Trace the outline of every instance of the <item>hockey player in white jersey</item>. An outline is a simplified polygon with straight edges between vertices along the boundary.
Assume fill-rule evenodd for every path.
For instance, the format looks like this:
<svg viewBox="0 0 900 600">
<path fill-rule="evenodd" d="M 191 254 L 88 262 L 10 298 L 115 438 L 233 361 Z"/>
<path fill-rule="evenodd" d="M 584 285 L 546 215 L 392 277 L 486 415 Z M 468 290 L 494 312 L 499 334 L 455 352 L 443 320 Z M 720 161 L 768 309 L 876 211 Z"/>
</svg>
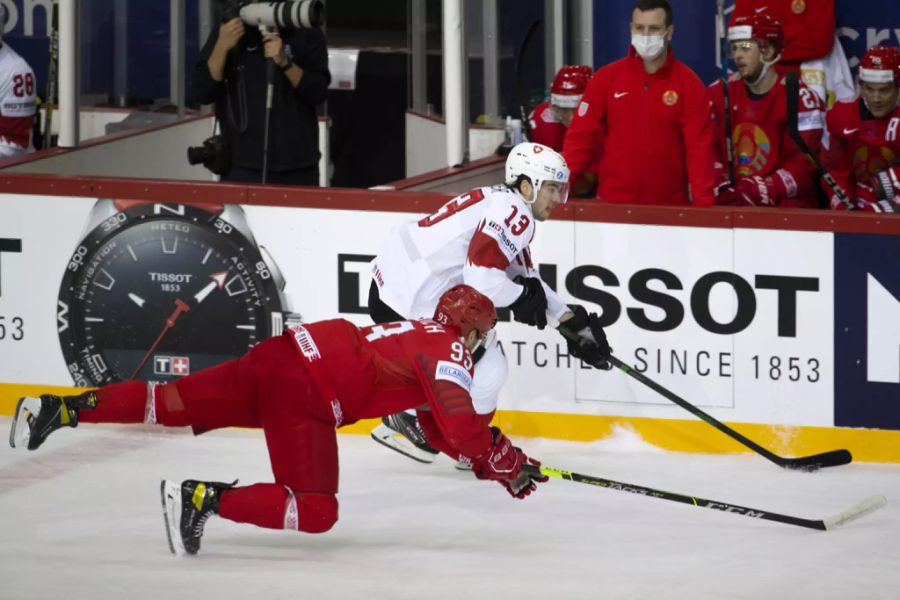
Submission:
<svg viewBox="0 0 900 600">
<path fill-rule="evenodd" d="M 376 323 L 424 317 L 432 314 L 439 298 L 445 290 L 462 283 L 473 287 L 490 298 L 497 307 L 508 307 L 516 321 L 545 329 L 548 313 L 565 328 L 581 333 L 593 342 L 568 345 L 570 354 L 593 364 L 603 364 L 611 352 L 597 316 L 576 305 L 569 306 L 540 277 L 532 262 L 529 246 L 535 235 L 535 222 L 547 220 L 555 206 L 566 202 L 569 188 L 569 171 L 562 156 L 548 147 L 533 143 L 520 143 L 513 148 L 505 163 L 505 184 L 474 189 L 452 199 L 431 215 L 396 227 L 372 263 L 373 278 L 369 293 L 369 312 Z M 507 375 L 506 359 L 492 338 L 475 354 L 476 366 L 471 394 L 475 412 L 490 422 L 497 405 L 497 397 Z M 420 462 L 433 462 L 437 453 L 427 442 L 427 431 L 423 431 L 412 413 L 399 413 L 384 418 L 382 424 L 372 432 L 373 439 Z"/>
</svg>

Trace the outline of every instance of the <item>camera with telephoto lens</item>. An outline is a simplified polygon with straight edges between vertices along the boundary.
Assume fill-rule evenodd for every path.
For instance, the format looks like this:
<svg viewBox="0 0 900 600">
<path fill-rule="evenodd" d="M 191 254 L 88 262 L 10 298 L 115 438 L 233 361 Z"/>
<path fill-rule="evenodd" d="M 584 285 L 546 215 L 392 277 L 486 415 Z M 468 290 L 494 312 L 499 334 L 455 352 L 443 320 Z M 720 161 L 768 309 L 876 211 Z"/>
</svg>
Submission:
<svg viewBox="0 0 900 600">
<path fill-rule="evenodd" d="M 323 0 L 294 0 L 259 2 L 252 2 L 248 0 L 224 0 L 222 14 L 222 23 L 239 17 L 247 25 L 263 26 L 267 28 L 290 29 L 314 29 L 319 28 L 325 23 L 325 8 Z"/>
<path fill-rule="evenodd" d="M 226 175 L 230 169 L 230 154 L 224 136 L 220 134 L 209 137 L 203 141 L 202 146 L 188 147 L 187 152 L 187 158 L 190 165 L 194 165 L 201 164 L 215 174 L 222 176 Z"/>
</svg>

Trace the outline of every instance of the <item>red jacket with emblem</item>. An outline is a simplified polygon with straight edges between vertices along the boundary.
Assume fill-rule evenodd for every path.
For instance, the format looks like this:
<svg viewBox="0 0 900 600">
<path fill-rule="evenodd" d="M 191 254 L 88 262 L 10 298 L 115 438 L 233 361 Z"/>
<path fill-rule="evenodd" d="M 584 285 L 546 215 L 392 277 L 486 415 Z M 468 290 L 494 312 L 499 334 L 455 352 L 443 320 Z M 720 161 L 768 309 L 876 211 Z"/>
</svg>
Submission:
<svg viewBox="0 0 900 600">
<path fill-rule="evenodd" d="M 283 333 L 293 340 L 321 395 L 335 419 L 336 426 L 350 424 L 360 419 L 380 417 L 416 407 L 428 420 L 425 431 L 430 444 L 457 459 L 461 455 L 472 458 L 482 455 L 492 447 L 492 436 L 489 426 L 492 415 L 476 415 L 469 392 L 473 373 L 473 361 L 470 353 L 455 332 L 429 319 L 382 324 L 359 328 L 345 320 L 337 319 L 292 326 Z"/>
<path fill-rule="evenodd" d="M 776 67 L 780 74 L 789 68 L 797 68 L 802 62 L 823 57 L 831 51 L 835 40 L 835 13 L 834 0 L 736 0 L 730 24 L 739 16 L 749 16 L 755 13 L 767 13 L 781 23 L 784 30 L 786 46 Z"/>
<path fill-rule="evenodd" d="M 880 119 L 875 118 L 860 99 L 849 102 L 838 102 L 826 115 L 827 133 L 822 146 L 822 162 L 857 208 L 874 211 L 895 210 L 890 206 L 877 206 L 876 195 L 872 185 L 872 175 L 893 166 L 900 165 L 900 107 L 895 108 L 891 114 Z M 832 208 L 839 208 L 836 200 L 832 198 Z"/>
<path fill-rule="evenodd" d="M 709 101 L 705 86 L 691 69 L 675 59 L 670 47 L 664 65 L 653 75 L 645 71 L 642 60 L 631 47 L 627 57 L 599 69 L 590 80 L 565 138 L 563 154 L 575 180 L 590 164 L 591 158 L 598 149 L 603 152 L 597 174 L 599 181 L 597 198 L 607 202 L 676 205 L 698 205 L 713 205 L 713 171 L 709 159 L 709 149 L 712 143 L 712 128 Z"/>
<path fill-rule="evenodd" d="M 739 77 L 728 82 L 732 115 L 731 120 L 736 178 L 757 176 L 778 178 L 782 181 L 785 192 L 784 196 L 773 199 L 778 206 L 791 207 L 818 208 L 818 197 L 815 169 L 789 136 L 787 125 L 787 101 L 786 88 L 781 77 L 765 95 L 754 95 Z M 820 146 L 824 124 L 824 107 L 819 97 L 801 82 L 798 100 L 798 129 L 812 152 L 817 153 Z M 709 87 L 715 126 L 713 160 L 718 184 L 727 179 L 723 87 L 720 79 Z"/>
</svg>

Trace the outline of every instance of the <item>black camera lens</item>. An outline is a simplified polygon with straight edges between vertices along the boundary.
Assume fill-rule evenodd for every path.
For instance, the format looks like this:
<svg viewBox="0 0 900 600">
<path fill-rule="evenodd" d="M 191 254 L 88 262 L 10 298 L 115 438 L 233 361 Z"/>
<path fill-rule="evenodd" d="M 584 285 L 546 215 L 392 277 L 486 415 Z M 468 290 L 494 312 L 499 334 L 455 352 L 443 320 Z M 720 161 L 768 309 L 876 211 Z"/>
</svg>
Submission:
<svg viewBox="0 0 900 600">
<path fill-rule="evenodd" d="M 195 165 L 204 163 L 210 159 L 210 154 L 209 149 L 205 146 L 187 147 L 187 159 L 190 165 Z"/>
</svg>

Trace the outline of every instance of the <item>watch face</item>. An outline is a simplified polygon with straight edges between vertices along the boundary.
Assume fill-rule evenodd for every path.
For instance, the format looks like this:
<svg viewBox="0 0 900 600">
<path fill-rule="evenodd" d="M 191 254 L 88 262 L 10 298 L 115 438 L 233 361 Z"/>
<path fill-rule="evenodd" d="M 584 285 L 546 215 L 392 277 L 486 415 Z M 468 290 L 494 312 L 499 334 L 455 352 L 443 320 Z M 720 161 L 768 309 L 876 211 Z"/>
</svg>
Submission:
<svg viewBox="0 0 900 600">
<path fill-rule="evenodd" d="M 169 381 L 240 356 L 259 341 L 281 331 L 282 312 L 278 290 L 270 272 L 258 249 L 235 227 L 210 212 L 193 206 L 152 204 L 138 205 L 109 217 L 88 234 L 70 258 L 58 297 L 58 330 L 64 358 L 77 386 L 97 386 L 130 379 Z"/>
</svg>

